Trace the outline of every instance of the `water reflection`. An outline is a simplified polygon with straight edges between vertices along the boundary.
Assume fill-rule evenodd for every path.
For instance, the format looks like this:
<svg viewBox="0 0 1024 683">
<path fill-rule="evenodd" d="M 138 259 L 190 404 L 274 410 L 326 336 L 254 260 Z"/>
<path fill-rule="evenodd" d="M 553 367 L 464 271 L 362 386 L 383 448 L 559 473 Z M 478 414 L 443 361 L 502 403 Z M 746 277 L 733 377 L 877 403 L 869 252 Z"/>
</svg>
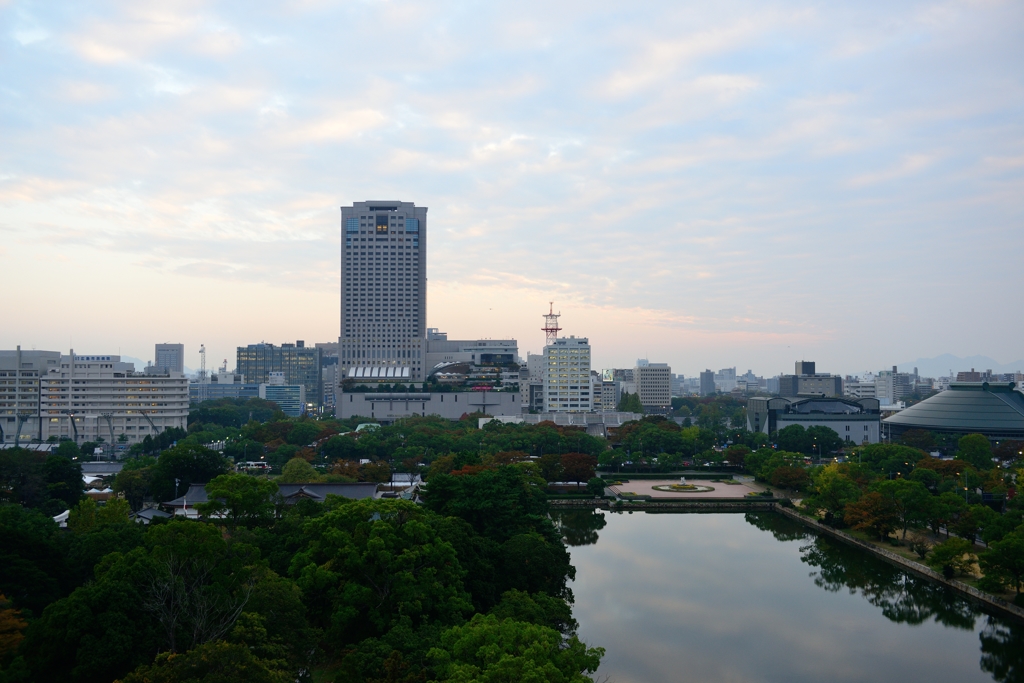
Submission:
<svg viewBox="0 0 1024 683">
<path fill-rule="evenodd" d="M 550 515 L 557 529 L 561 533 L 566 544 L 575 547 L 595 544 L 598 540 L 598 531 L 604 528 L 607 523 L 604 512 L 590 508 L 570 509 L 552 510 Z"/>
<path fill-rule="evenodd" d="M 800 547 L 801 561 L 818 569 L 811 574 L 816 585 L 830 592 L 837 592 L 845 588 L 852 594 L 860 594 L 890 621 L 901 624 L 920 625 L 930 619 L 953 629 L 974 630 L 979 619 L 984 618 L 987 622 L 980 634 L 982 656 L 980 666 L 997 681 L 1009 683 L 1024 683 L 1024 626 L 1008 623 L 984 613 L 980 608 L 946 588 L 903 571 L 866 553 L 823 536 L 817 536 L 798 523 L 775 513 L 746 513 L 746 521 L 760 530 L 770 532 L 778 541 L 809 541 Z"/>
</svg>

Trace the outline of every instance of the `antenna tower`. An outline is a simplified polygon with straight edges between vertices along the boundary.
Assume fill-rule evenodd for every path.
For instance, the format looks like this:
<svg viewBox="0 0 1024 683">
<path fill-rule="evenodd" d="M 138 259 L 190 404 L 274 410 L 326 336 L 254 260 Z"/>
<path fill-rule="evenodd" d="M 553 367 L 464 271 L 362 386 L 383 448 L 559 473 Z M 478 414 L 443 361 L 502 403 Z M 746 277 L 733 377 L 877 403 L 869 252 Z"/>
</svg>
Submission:
<svg viewBox="0 0 1024 683">
<path fill-rule="evenodd" d="M 200 352 L 201 363 L 201 367 L 199 375 L 200 383 L 205 382 L 206 378 L 206 352 L 205 345 L 201 344 Z"/>
<path fill-rule="evenodd" d="M 546 335 L 546 340 L 545 345 L 550 345 L 554 344 L 559 332 L 562 328 L 558 327 L 558 319 L 561 315 L 553 313 L 553 302 L 549 302 L 549 314 L 543 315 L 545 321 L 545 325 L 542 329 Z"/>
</svg>

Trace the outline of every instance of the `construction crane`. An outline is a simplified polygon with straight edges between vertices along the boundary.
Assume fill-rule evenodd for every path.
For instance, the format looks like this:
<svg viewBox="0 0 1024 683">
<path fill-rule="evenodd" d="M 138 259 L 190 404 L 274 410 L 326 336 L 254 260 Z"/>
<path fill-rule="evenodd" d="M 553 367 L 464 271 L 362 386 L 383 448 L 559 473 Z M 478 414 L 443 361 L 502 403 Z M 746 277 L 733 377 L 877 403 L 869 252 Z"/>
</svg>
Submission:
<svg viewBox="0 0 1024 683">
<path fill-rule="evenodd" d="M 150 425 L 155 436 L 158 433 L 155 425 L 149 415 L 146 411 L 142 410 L 140 412 Z"/>
<path fill-rule="evenodd" d="M 199 376 L 200 383 L 205 383 L 206 379 L 206 352 L 205 345 L 201 344 L 200 352 L 201 363 L 201 367 L 200 371 Z"/>
</svg>

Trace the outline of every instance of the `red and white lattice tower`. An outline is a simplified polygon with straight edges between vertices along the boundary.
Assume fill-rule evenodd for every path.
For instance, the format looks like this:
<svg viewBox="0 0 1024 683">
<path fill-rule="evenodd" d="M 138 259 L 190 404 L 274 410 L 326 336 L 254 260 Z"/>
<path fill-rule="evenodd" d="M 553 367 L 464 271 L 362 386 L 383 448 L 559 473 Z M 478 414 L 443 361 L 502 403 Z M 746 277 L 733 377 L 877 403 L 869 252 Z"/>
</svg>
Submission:
<svg viewBox="0 0 1024 683">
<path fill-rule="evenodd" d="M 553 313 L 553 302 L 549 302 L 549 314 L 544 314 L 545 325 L 542 329 L 546 335 L 546 340 L 545 345 L 550 345 L 554 344 L 559 332 L 562 328 L 558 327 L 558 319 L 561 315 Z"/>
</svg>

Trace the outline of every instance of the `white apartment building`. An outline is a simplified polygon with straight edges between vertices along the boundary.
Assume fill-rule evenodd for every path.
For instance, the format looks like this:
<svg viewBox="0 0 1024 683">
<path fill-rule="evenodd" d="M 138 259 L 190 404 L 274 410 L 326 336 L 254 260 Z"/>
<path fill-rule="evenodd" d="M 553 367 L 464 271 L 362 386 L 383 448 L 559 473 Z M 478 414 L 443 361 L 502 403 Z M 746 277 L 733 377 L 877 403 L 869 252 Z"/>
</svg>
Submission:
<svg viewBox="0 0 1024 683">
<path fill-rule="evenodd" d="M 544 371 L 544 388 L 545 412 L 553 413 L 564 412 L 592 412 L 591 383 L 591 349 L 587 338 L 579 338 L 572 336 L 567 338 L 557 338 L 553 344 L 544 347 L 545 366 Z"/>
<path fill-rule="evenodd" d="M 41 389 L 40 410 L 42 422 L 42 441 L 52 437 L 72 439 L 79 442 L 100 440 L 130 445 L 169 428 L 186 428 L 189 406 L 189 381 L 182 373 L 150 374 L 136 372 L 133 363 L 122 362 L 119 355 L 75 355 L 73 349 L 69 355 L 60 356 L 59 367 L 51 367 L 40 380 Z"/>
<path fill-rule="evenodd" d="M 652 363 L 648 362 L 643 365 L 637 365 L 633 371 L 634 381 L 641 405 L 645 408 L 662 409 L 671 408 L 671 367 L 666 363 Z"/>
</svg>

